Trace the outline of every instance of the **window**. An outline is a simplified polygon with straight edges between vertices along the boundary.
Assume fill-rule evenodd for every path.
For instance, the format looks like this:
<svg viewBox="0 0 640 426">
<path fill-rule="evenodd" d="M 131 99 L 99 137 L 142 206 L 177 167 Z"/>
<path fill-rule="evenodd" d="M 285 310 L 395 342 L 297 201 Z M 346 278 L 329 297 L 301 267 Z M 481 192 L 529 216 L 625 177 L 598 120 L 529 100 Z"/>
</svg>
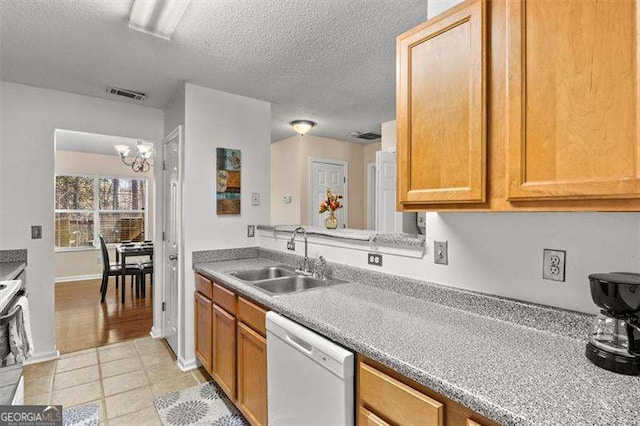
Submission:
<svg viewBox="0 0 640 426">
<path fill-rule="evenodd" d="M 147 224 L 146 206 L 147 202 L 147 179 L 124 178 L 90 175 L 61 175 L 55 177 L 55 248 L 94 247 L 98 242 L 98 234 L 102 234 L 107 243 L 119 243 L 123 241 L 141 241 L 145 239 Z"/>
</svg>

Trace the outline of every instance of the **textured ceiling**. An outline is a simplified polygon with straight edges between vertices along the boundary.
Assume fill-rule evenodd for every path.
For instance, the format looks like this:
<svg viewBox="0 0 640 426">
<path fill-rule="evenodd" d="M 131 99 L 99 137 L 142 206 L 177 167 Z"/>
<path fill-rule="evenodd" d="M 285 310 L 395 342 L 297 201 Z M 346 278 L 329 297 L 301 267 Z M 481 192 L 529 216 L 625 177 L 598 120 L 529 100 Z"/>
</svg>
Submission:
<svg viewBox="0 0 640 426">
<path fill-rule="evenodd" d="M 165 108 L 182 81 L 272 102 L 273 120 L 272 141 L 294 135 L 287 123 L 296 118 L 310 119 L 318 122 L 315 135 L 348 140 L 350 131 L 379 131 L 379 123 L 395 118 L 395 36 L 427 19 L 427 1 L 381 0 L 288 0 L 216 1 L 192 0 L 170 42 L 130 30 L 128 26 L 128 17 L 132 2 L 128 0 L 78 0 L 72 1 L 0 0 L 0 35 L 1 39 L 0 76 L 2 80 L 112 99 L 104 87 L 111 85 L 148 93 L 143 105 Z"/>
<path fill-rule="evenodd" d="M 121 144 L 129 145 L 133 153 L 135 153 L 138 140 L 129 138 L 74 131 L 64 130 L 57 129 L 55 133 L 56 150 L 71 151 L 77 152 L 92 153 L 117 156 L 114 145 Z"/>
</svg>

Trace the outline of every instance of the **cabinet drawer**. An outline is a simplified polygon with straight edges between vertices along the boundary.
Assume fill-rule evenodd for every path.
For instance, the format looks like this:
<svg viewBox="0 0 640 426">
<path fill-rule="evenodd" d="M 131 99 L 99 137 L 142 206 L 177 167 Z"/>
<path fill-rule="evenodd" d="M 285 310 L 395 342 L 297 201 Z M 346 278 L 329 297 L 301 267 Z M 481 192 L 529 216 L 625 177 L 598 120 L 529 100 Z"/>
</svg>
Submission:
<svg viewBox="0 0 640 426">
<path fill-rule="evenodd" d="M 359 363 L 360 398 L 364 406 L 388 420 L 394 424 L 409 425 L 443 426 L 443 414 L 444 408 L 443 404 L 366 364 Z"/>
<path fill-rule="evenodd" d="M 216 283 L 213 283 L 213 291 L 212 289 L 214 303 L 225 309 L 229 313 L 235 316 L 236 312 L 235 305 L 236 305 L 235 298 L 235 293 L 221 286 Z"/>
<path fill-rule="evenodd" d="M 196 280 L 195 285 L 196 291 L 200 293 L 206 297 L 206 298 L 211 299 L 212 297 L 212 281 L 199 274 L 196 274 Z"/>
<path fill-rule="evenodd" d="M 255 331 L 259 333 L 262 337 L 266 337 L 266 327 L 265 323 L 267 311 L 248 300 L 242 297 L 238 297 L 238 317 L 240 321 L 248 325 Z"/>
<path fill-rule="evenodd" d="M 390 426 L 389 424 L 376 415 L 365 408 L 361 406 L 358 409 L 358 426 Z"/>
</svg>

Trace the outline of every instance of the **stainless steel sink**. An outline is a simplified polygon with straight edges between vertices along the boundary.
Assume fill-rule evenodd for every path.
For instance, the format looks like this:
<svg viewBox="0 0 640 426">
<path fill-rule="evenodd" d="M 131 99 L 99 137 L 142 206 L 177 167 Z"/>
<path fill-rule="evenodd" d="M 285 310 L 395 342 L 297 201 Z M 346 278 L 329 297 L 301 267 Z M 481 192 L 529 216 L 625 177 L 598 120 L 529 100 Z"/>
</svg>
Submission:
<svg viewBox="0 0 640 426">
<path fill-rule="evenodd" d="M 334 284 L 344 283 L 348 282 L 346 281 L 333 278 L 324 279 L 320 279 L 302 275 L 296 275 L 287 277 L 272 279 L 255 283 L 254 286 L 263 291 L 272 295 L 277 295 L 293 293 Z"/>
<path fill-rule="evenodd" d="M 274 266 L 270 267 L 266 267 L 258 269 L 237 271 L 229 272 L 229 274 L 243 281 L 253 282 L 273 279 L 283 277 L 287 277 L 296 276 L 295 272 L 280 266 Z"/>
</svg>

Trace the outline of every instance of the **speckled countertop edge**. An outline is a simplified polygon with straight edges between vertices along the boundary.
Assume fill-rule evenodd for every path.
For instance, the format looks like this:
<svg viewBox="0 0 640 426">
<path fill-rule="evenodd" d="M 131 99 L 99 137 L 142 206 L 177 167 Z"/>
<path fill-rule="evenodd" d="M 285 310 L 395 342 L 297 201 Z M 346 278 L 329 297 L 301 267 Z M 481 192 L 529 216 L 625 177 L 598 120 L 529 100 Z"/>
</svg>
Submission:
<svg viewBox="0 0 640 426">
<path fill-rule="evenodd" d="M 12 262 L 0 262 L 0 281 L 6 281 L 15 279 L 26 267 L 26 262 L 22 261 L 16 261 Z"/>
<path fill-rule="evenodd" d="M 489 418 L 501 423 L 517 425 L 526 424 L 559 424 L 557 418 L 553 417 L 554 412 L 546 407 L 534 407 L 534 413 L 541 411 L 543 415 L 535 415 L 528 419 L 483 397 L 481 391 L 478 395 L 464 387 L 441 379 L 436 375 L 417 367 L 406 360 L 398 359 L 391 353 L 387 353 L 368 343 L 372 339 L 368 337 L 363 340 L 356 338 L 358 326 L 351 331 L 338 329 L 326 322 L 309 314 L 314 311 L 300 301 L 318 303 L 317 297 L 325 298 L 330 296 L 331 291 L 319 290 L 325 293 L 314 293 L 315 289 L 298 295 L 272 297 L 225 273 L 232 269 L 252 268 L 285 263 L 263 258 L 257 258 L 228 262 L 196 265 L 195 270 L 221 281 L 240 294 L 247 296 L 324 335 L 333 340 L 386 365 L 393 369 Z M 607 384 L 605 388 L 611 390 L 612 386 L 617 387 L 620 383 L 632 386 L 625 388 L 627 399 L 629 391 L 635 392 L 634 389 L 639 389 L 637 379 L 622 379 L 615 375 L 588 364 L 578 353 L 583 343 L 574 339 L 562 340 L 566 337 L 556 337 L 543 331 L 527 332 L 529 336 L 538 336 L 544 342 L 551 341 L 555 345 L 569 345 L 572 349 L 569 362 L 583 375 L 587 374 L 588 380 Z M 337 285 L 332 292 L 342 294 L 358 288 L 362 296 L 371 295 L 374 299 L 387 300 L 388 296 L 384 296 L 384 290 L 379 288 L 361 293 L 364 289 L 363 284 L 354 284 Z M 526 399 L 526 382 L 520 384 L 520 378 L 507 375 L 504 380 L 512 386 L 504 388 L 498 387 L 498 391 L 510 393 L 512 389 L 520 389 Z M 487 324 L 490 328 L 507 329 L 513 332 L 518 325 L 502 326 L 488 318 L 478 321 L 469 316 L 468 320 L 477 325 Z M 594 424 L 602 424 L 602 417 L 607 418 L 608 414 L 599 408 L 595 416 L 585 423 Z M 625 407 L 624 404 L 614 418 L 623 419 L 616 424 L 629 424 L 629 412 L 625 414 Z M 563 407 L 565 419 L 570 419 L 575 413 Z M 557 380 L 562 379 L 550 377 L 543 379 L 562 387 Z M 399 295 L 395 297 L 409 297 L 405 303 L 418 303 L 416 299 L 403 295 Z M 545 375 L 542 371 L 538 374 L 536 362 L 526 368 L 536 368 L 534 375 Z M 462 383 L 466 382 L 463 376 L 454 375 Z M 571 395 L 566 393 L 566 389 L 562 389 L 564 394 L 571 400 Z M 479 375 L 487 374 L 489 371 L 478 371 Z M 454 318 L 460 316 L 465 317 L 465 314 L 453 314 Z M 424 307 L 429 306 L 431 302 L 425 301 Z M 531 407 L 522 411 L 531 413 Z M 378 309 L 385 309 L 383 305 L 378 305 Z M 492 401 L 504 401 L 498 397 Z M 576 418 L 580 419 L 580 413 L 576 413 Z M 436 310 L 449 309 L 445 307 Z M 450 316 L 451 311 L 447 311 Z"/>
<path fill-rule="evenodd" d="M 258 257 L 259 249 L 258 247 L 240 247 L 242 248 L 222 249 L 195 251 L 192 254 L 192 265 L 200 263 L 216 262 L 228 260 L 232 260 Z"/>
</svg>

